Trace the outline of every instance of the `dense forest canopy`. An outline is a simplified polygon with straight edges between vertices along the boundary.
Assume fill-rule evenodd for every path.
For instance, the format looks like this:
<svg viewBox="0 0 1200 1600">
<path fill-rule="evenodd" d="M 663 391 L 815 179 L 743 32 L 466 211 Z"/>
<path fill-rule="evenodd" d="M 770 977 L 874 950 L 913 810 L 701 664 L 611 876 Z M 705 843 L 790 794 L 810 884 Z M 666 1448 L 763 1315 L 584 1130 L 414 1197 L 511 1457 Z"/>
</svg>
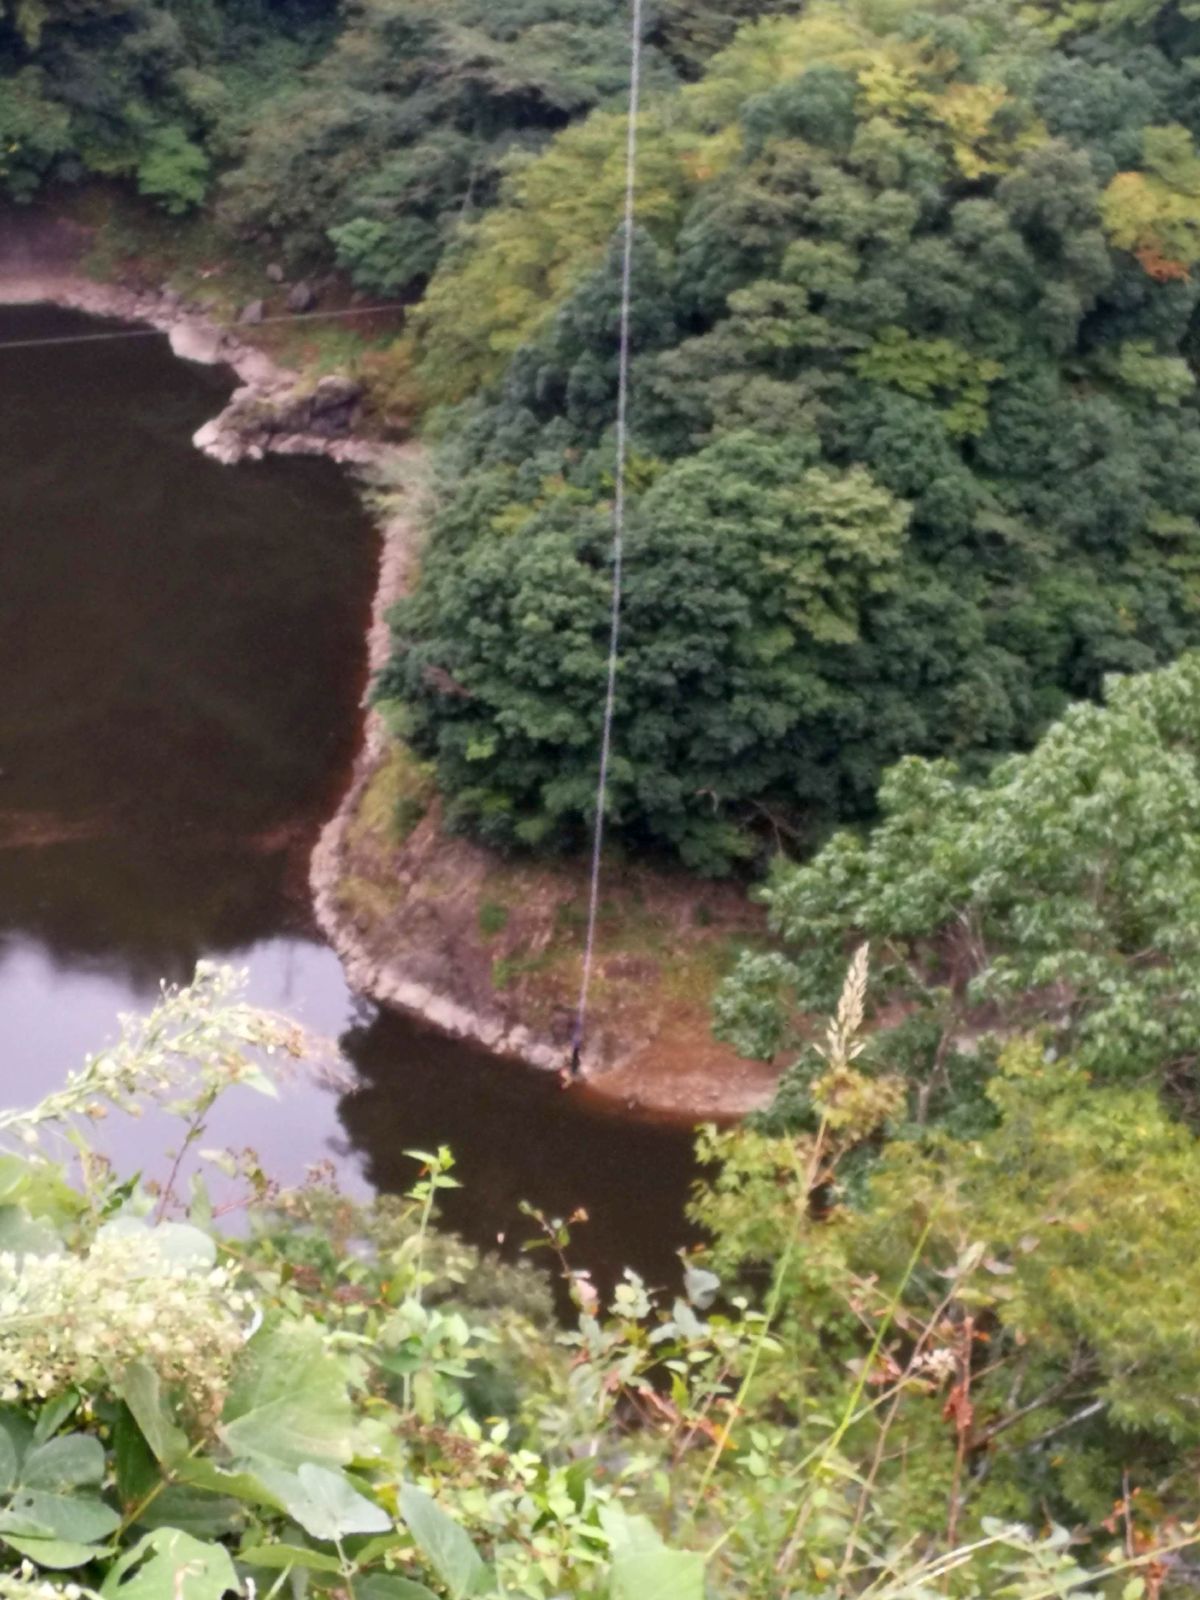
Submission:
<svg viewBox="0 0 1200 1600">
<path fill-rule="evenodd" d="M 293 263 L 309 266 L 337 260 L 363 289 L 399 292 L 429 275 L 455 226 L 495 199 L 502 173 L 536 151 L 571 120 L 621 96 L 628 77 L 628 35 L 623 9 L 612 0 L 355 0 L 340 6 L 325 0 L 19 0 L 0 17 L 0 184 L 26 199 L 48 179 L 123 176 L 176 213 L 210 202 L 232 235 L 268 241 Z M 698 71 L 706 58 L 730 39 L 739 20 L 761 14 L 765 0 L 718 6 L 713 0 L 667 0 L 655 9 L 646 62 L 649 82 L 664 90 Z"/>
<path fill-rule="evenodd" d="M 1200 492 L 1192 350 L 1200 168 L 1192 29 L 1174 10 L 1122 20 L 1116 32 L 1080 33 L 1075 19 L 1012 7 L 818 5 L 746 26 L 697 83 L 650 99 L 643 126 L 634 377 L 635 476 L 613 806 L 629 837 L 669 845 L 694 866 L 717 870 L 755 847 L 755 836 L 811 838 L 815 822 L 869 812 L 881 770 L 903 754 L 954 754 L 976 764 L 1029 742 L 1071 698 L 1096 694 L 1105 672 L 1153 667 L 1198 639 L 1194 567 Z M 601 111 L 507 180 L 498 205 L 454 246 L 417 311 L 413 376 L 435 400 L 475 393 L 446 425 L 445 484 L 420 593 L 399 612 L 387 691 L 405 700 L 417 746 L 436 757 L 454 818 L 496 841 L 571 841 L 587 816 L 603 655 L 616 337 L 616 260 L 609 243 L 619 186 L 619 116 Z"/>
</svg>

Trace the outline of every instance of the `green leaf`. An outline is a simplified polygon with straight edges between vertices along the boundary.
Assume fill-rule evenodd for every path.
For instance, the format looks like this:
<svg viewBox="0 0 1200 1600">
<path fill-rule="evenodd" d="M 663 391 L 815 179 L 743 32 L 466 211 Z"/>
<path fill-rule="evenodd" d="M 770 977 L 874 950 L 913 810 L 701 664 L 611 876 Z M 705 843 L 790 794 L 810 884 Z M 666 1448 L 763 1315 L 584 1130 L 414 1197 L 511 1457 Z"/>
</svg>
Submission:
<svg viewBox="0 0 1200 1600">
<path fill-rule="evenodd" d="M 354 1586 L 356 1600 L 437 1600 L 432 1591 L 422 1584 L 395 1574 L 379 1573 L 356 1579 Z"/>
<path fill-rule="evenodd" d="M 631 1551 L 615 1557 L 612 1566 L 611 1600 L 705 1600 L 704 1558 L 698 1553 L 664 1549 Z"/>
<path fill-rule="evenodd" d="M 0 1492 L 7 1493 L 15 1486 L 18 1477 L 19 1463 L 18 1447 L 7 1427 L 0 1422 Z"/>
<path fill-rule="evenodd" d="M 74 1433 L 48 1440 L 34 1448 L 27 1456 L 21 1470 L 21 1485 L 28 1489 L 65 1490 L 102 1483 L 105 1467 L 105 1450 L 99 1439 L 87 1434 Z"/>
<path fill-rule="evenodd" d="M 224 1410 L 220 1434 L 234 1457 L 267 1462 L 294 1469 L 309 1461 L 343 1465 L 352 1458 L 356 1422 L 348 1389 L 349 1362 L 329 1350 L 320 1326 L 312 1319 L 266 1323 L 249 1343 L 237 1368 Z"/>
<path fill-rule="evenodd" d="M 325 1541 L 337 1541 L 349 1535 L 382 1533 L 392 1528 L 392 1519 L 383 1509 L 357 1492 L 343 1474 L 311 1463 L 303 1463 L 295 1474 L 264 1468 L 261 1475 L 269 1490 L 275 1491 L 288 1512 L 312 1538 Z"/>
<path fill-rule="evenodd" d="M 337 1574 L 341 1572 L 341 1564 L 336 1556 L 301 1546 L 281 1542 L 267 1545 L 256 1545 L 238 1552 L 238 1559 L 245 1564 L 271 1570 L 286 1570 L 296 1566 L 308 1570 Z M 354 1590 L 357 1596 L 358 1590 L 357 1583 Z"/>
<path fill-rule="evenodd" d="M 685 1293 L 690 1304 L 700 1310 L 706 1310 L 711 1306 L 721 1286 L 719 1275 L 685 1260 L 684 1265 L 684 1279 Z"/>
<path fill-rule="evenodd" d="M 168 1467 L 175 1466 L 187 1456 L 189 1448 L 186 1436 L 174 1421 L 169 1405 L 162 1393 L 161 1381 L 157 1372 L 145 1363 L 135 1361 L 126 1369 L 118 1386 L 118 1392 L 130 1411 L 155 1458 Z"/>
<path fill-rule="evenodd" d="M 285 1509 L 278 1497 L 256 1473 L 248 1471 L 224 1471 L 207 1457 L 194 1457 L 181 1462 L 174 1472 L 180 1482 L 219 1496 L 227 1496 L 246 1504 L 265 1507 L 281 1512 Z"/>
<path fill-rule="evenodd" d="M 67 1570 L 79 1567 L 105 1554 L 105 1547 L 62 1540 L 27 1537 L 8 1534 L 2 1536 L 4 1543 L 40 1566 L 54 1570 Z"/>
<path fill-rule="evenodd" d="M 51 1538 L 81 1543 L 93 1543 L 104 1539 L 119 1526 L 121 1518 L 112 1508 L 97 1498 L 22 1489 L 15 1493 L 7 1508 L 0 1515 L 0 1537 L 12 1533 L 23 1536 Z"/>
<path fill-rule="evenodd" d="M 618 1506 L 608 1506 L 601 1512 L 601 1523 L 613 1550 L 611 1600 L 704 1600 L 704 1559 L 697 1553 L 672 1550 L 665 1545 L 657 1531 L 647 1518 L 630 1515 Z"/>
<path fill-rule="evenodd" d="M 214 1239 L 208 1234 L 185 1223 L 167 1222 L 152 1226 L 138 1217 L 123 1215 L 108 1222 L 99 1230 L 98 1238 L 113 1235 L 143 1240 L 147 1248 L 147 1264 L 154 1266 L 165 1265 L 172 1268 L 182 1267 L 189 1271 L 208 1271 L 215 1265 L 217 1252 Z"/>
<path fill-rule="evenodd" d="M 19 1157 L 6 1154 L 0 1156 L 0 1205 L 10 1205 L 28 1191 L 31 1180 L 30 1163 Z"/>
<path fill-rule="evenodd" d="M 48 1401 L 39 1412 L 31 1441 L 36 1445 L 41 1445 L 52 1437 L 79 1406 L 80 1396 L 77 1391 L 71 1390 Z"/>
<path fill-rule="evenodd" d="M 198 1538 L 217 1539 L 242 1530 L 246 1521 L 246 1515 L 240 1502 L 232 1498 L 177 1484 L 170 1484 L 154 1497 L 137 1519 L 138 1528 L 145 1529 L 167 1527 L 179 1529 Z"/>
<path fill-rule="evenodd" d="M 355 1560 L 360 1567 L 368 1567 L 381 1556 L 403 1544 L 407 1545 L 408 1539 L 407 1531 L 394 1526 L 390 1532 L 366 1540 L 364 1544 L 356 1547 Z"/>
<path fill-rule="evenodd" d="M 21 1205 L 2 1205 L 0 1209 L 0 1250 L 19 1256 L 24 1255 L 46 1256 L 58 1253 L 62 1247 L 59 1236 L 49 1222 L 31 1217 Z"/>
<path fill-rule="evenodd" d="M 119 1559 L 108 1572 L 100 1593 L 110 1600 L 196 1600 L 222 1600 L 226 1592 L 239 1592 L 240 1586 L 230 1555 L 222 1546 L 200 1541 L 179 1530 L 161 1529 L 147 1534 L 134 1548 Z"/>
<path fill-rule="evenodd" d="M 403 1518 L 418 1546 L 450 1593 L 450 1600 L 481 1594 L 490 1582 L 488 1571 L 464 1529 L 439 1507 L 429 1494 L 406 1482 L 400 1490 L 400 1507 Z"/>
<path fill-rule="evenodd" d="M 123 1402 L 118 1407 L 112 1433 L 112 1443 L 117 1493 L 121 1504 L 126 1507 L 134 1505 L 144 1499 L 161 1477 L 156 1460 L 144 1436 L 127 1404 Z"/>
</svg>

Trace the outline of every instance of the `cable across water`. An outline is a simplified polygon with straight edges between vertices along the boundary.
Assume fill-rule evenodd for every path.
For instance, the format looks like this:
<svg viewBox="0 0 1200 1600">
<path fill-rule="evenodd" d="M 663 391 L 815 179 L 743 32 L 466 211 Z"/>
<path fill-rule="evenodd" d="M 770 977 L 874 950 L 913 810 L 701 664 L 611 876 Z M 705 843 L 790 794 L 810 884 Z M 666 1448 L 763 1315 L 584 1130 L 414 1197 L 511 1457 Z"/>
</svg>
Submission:
<svg viewBox="0 0 1200 1600">
<path fill-rule="evenodd" d="M 168 330 L 148 326 L 131 328 L 123 328 L 83 334 L 52 336 L 0 341 L 0 351 L 107 342 L 131 339 L 168 337 Z M 251 330 L 261 326 L 384 314 L 409 309 L 403 302 L 320 311 L 290 313 L 265 316 L 246 326 Z M 54 301 L 42 302 L 21 302 L 17 305 L 54 305 Z M 0 282 L 0 309 L 4 308 L 2 286 Z M 180 325 L 187 325 L 188 318 L 185 312 Z"/>
</svg>

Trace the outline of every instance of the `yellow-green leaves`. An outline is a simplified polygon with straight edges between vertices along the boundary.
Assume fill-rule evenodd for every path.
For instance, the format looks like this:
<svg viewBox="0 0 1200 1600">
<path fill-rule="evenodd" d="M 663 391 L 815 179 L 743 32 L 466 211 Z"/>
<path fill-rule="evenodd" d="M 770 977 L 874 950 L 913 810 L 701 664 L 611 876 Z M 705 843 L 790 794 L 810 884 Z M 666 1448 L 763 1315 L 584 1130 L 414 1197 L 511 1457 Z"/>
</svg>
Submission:
<svg viewBox="0 0 1200 1600">
<path fill-rule="evenodd" d="M 622 215 L 625 176 L 624 124 L 619 114 L 604 112 L 567 131 L 544 154 L 517 167 L 506 182 L 501 204 L 479 223 L 431 285 L 415 319 L 420 351 L 419 378 L 432 401 L 456 400 L 495 376 L 509 357 L 544 324 L 566 292 L 602 255 Z M 670 122 L 647 114 L 639 169 L 637 201 L 639 225 L 652 233 L 672 231 L 691 182 L 682 159 L 686 144 Z"/>
<path fill-rule="evenodd" d="M 1145 271 L 1162 282 L 1186 277 L 1200 257 L 1200 160 L 1189 132 L 1178 124 L 1147 128 L 1143 137 L 1143 170 L 1118 173 L 1111 181 L 1102 198 L 1102 213 L 1105 227 L 1114 244 L 1136 254 Z"/>
<path fill-rule="evenodd" d="M 993 359 L 976 356 L 947 339 L 915 339 L 902 327 L 884 327 L 869 350 L 853 358 L 853 365 L 861 375 L 879 383 L 889 384 L 914 397 L 938 402 L 947 431 L 954 437 L 978 435 L 986 427 L 988 388 L 1003 375 L 1003 366 Z"/>
</svg>

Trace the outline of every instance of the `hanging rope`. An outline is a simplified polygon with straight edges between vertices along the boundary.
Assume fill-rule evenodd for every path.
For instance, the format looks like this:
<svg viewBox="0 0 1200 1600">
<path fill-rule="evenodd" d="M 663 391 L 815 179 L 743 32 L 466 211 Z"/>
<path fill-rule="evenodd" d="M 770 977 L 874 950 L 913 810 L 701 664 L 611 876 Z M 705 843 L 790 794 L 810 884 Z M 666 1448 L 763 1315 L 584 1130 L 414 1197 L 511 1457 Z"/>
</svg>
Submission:
<svg viewBox="0 0 1200 1600">
<path fill-rule="evenodd" d="M 591 865 L 588 919 L 580 990 L 573 1037 L 572 1072 L 580 1071 L 594 961 L 605 828 L 621 628 L 627 452 L 631 317 L 641 64 L 643 0 L 632 0 L 630 89 L 628 113 L 619 348 L 614 509 L 613 516 L 611 621 L 606 694 L 602 731 Z"/>
</svg>

